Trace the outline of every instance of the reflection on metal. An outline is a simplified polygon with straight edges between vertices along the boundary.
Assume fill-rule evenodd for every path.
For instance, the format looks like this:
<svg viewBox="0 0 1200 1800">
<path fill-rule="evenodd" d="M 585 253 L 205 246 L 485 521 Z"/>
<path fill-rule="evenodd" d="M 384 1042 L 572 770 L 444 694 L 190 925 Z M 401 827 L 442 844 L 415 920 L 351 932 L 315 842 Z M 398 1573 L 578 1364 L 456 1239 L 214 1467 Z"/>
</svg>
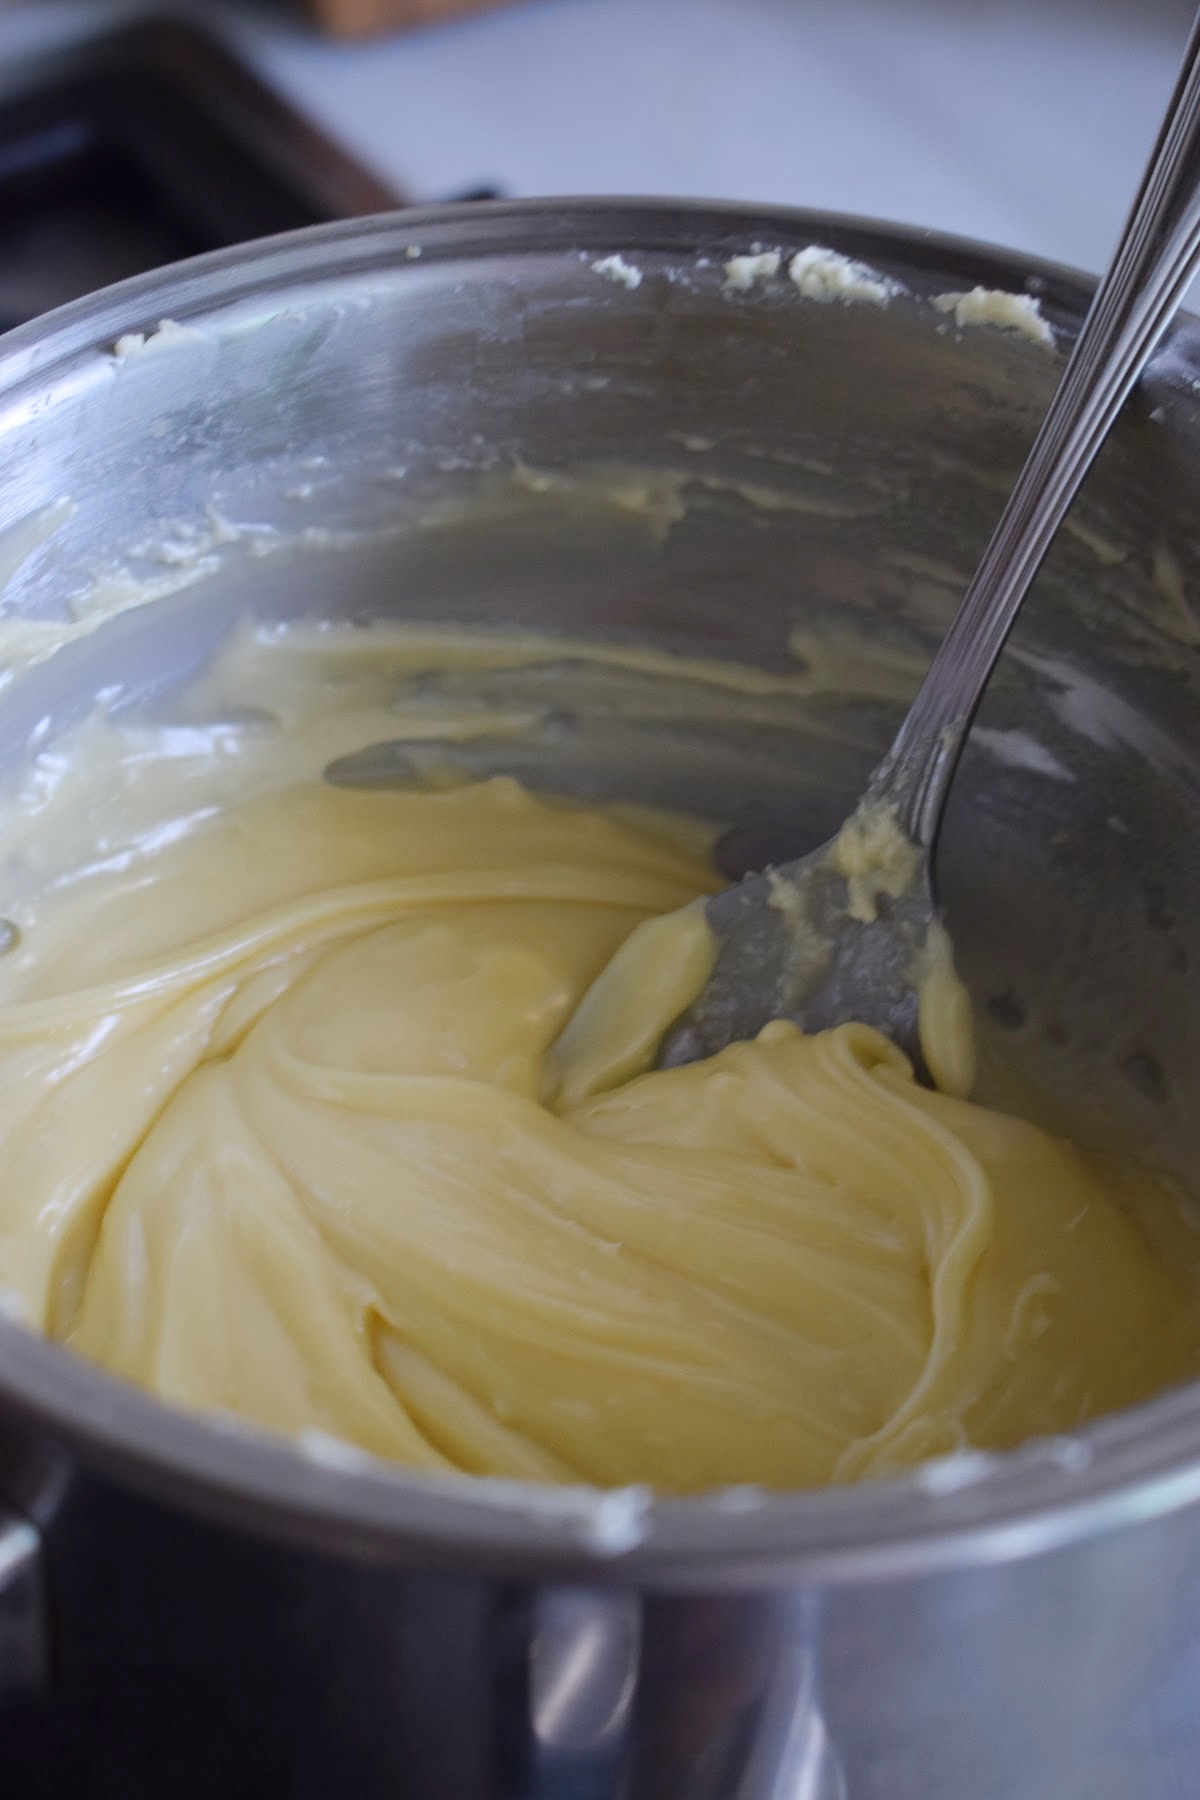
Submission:
<svg viewBox="0 0 1200 1800">
<path fill-rule="evenodd" d="M 565 1588 L 546 1591 L 536 1603 L 529 1672 L 529 1717 L 533 1744 L 529 1796 L 570 1796 L 570 1800 L 598 1800 L 615 1792 L 628 1739 L 640 1658 L 641 1636 L 640 1604 L 634 1595 Z"/>
<path fill-rule="evenodd" d="M 48 1675 L 49 1646 L 40 1540 L 37 1530 L 18 1515 L 0 1507 L 0 1709 L 11 1702 L 31 1696 L 41 1689 Z"/>
<path fill-rule="evenodd" d="M 843 1770 L 820 1709 L 816 1654 L 811 1644 L 802 1636 L 779 1656 L 756 1722 L 753 1746 L 736 1791 L 736 1800 L 848 1800 L 849 1792 Z"/>
<path fill-rule="evenodd" d="M 815 1589 L 800 1589 L 795 1592 L 679 1600 L 646 1611 L 647 1671 L 655 1651 L 658 1682 L 637 1696 L 638 1740 L 634 1756 L 640 1775 L 649 1750 L 649 1769 L 660 1785 L 680 1762 L 689 1769 L 689 1783 L 678 1791 L 701 1800 L 850 1800 L 852 1789 L 826 1718 L 824 1679 L 827 1673 L 825 1600 Z M 892 1800 L 892 1795 L 871 1792 L 870 1800 Z M 643 1791 L 659 1792 L 653 1779 Z M 840 1745 L 849 1755 L 855 1746 Z"/>
</svg>

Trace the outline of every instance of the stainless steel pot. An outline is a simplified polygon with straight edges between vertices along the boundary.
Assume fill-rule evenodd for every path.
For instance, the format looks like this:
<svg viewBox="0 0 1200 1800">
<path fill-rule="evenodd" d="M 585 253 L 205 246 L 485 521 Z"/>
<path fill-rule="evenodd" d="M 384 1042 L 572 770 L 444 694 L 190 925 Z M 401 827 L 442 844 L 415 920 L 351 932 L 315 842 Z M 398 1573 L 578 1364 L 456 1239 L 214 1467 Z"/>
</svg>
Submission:
<svg viewBox="0 0 1200 1800">
<path fill-rule="evenodd" d="M 889 729 L 985 535 L 1057 375 L 1054 356 L 999 331 L 956 332 L 929 297 L 979 284 L 1035 292 L 1064 344 L 1087 304 L 1083 278 L 965 243 L 798 213 L 602 202 L 449 209 L 303 233 L 131 282 L 12 335 L 0 349 L 0 546 L 5 608 L 35 618 L 87 607 L 98 571 L 118 567 L 164 589 L 0 688 L 0 756 L 12 763 L 105 694 L 134 704 L 186 678 L 240 612 L 509 623 L 770 664 L 788 657 L 789 632 L 865 631 L 874 669 L 768 727 L 738 716 L 664 724 L 615 690 L 584 698 L 575 728 L 594 754 L 534 766 L 531 777 L 696 806 L 741 821 L 730 864 L 805 847 L 833 826 Z M 179 1415 L 0 1321 L 5 1523 L 0 1556 L 0 1757 L 13 1793 L 498 1796 L 710 1800 L 1161 1800 L 1190 1791 L 1200 1750 L 1200 1393 L 1183 1390 L 1071 1439 L 847 1492 L 673 1501 L 438 1482 Z M 1200 721 L 1197 358 L 1186 322 L 1156 359 L 1045 569 L 966 757 L 942 853 L 942 889 L 986 1031 L 993 1092 L 1029 1092 L 1052 1123 L 1194 1168 L 1200 1035 L 1190 972 L 1200 954 Z M 815 241 L 870 262 L 905 288 L 888 308 L 804 302 L 785 278 L 747 295 L 724 287 L 723 260 L 756 244 L 792 251 Z M 593 266 L 618 251 L 643 275 L 629 288 Z"/>
</svg>

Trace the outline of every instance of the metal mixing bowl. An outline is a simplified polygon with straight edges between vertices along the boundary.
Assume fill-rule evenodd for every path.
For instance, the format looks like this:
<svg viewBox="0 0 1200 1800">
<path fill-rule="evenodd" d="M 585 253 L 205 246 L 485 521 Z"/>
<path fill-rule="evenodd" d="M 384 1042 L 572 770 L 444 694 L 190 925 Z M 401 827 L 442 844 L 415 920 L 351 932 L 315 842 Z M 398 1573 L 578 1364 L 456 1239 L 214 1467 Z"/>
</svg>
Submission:
<svg viewBox="0 0 1200 1800">
<path fill-rule="evenodd" d="M 797 212 L 602 202 L 454 208 L 302 233 L 129 282 L 13 334 L 0 347 L 0 568 L 4 609 L 34 618 L 87 610 L 105 570 L 163 589 L 0 688 L 0 756 L 12 764 L 95 704 L 160 702 L 244 614 L 517 626 L 775 666 L 827 657 L 856 632 L 870 653 L 790 719 L 658 713 L 656 696 L 614 683 L 577 690 L 557 746 L 519 771 L 553 786 L 687 806 L 737 822 L 724 848 L 731 867 L 808 847 L 836 825 L 892 726 L 983 542 L 1057 377 L 1058 357 L 1001 331 L 958 331 L 930 297 L 978 285 L 1034 292 L 1065 347 L 1088 301 L 1082 277 L 961 242 Z M 1183 1390 L 1061 1442 L 849 1491 L 668 1501 L 428 1480 L 328 1450 L 321 1456 L 178 1414 L 0 1321 L 1 1488 L 11 1504 L 0 1569 L 0 1695 L 19 1766 L 64 1781 L 85 1755 L 91 1793 L 525 1795 L 835 1800 L 1166 1800 L 1200 1753 L 1192 1686 L 1200 1639 L 1200 1394 Z M 1197 1128 L 1190 1102 L 1200 1051 L 1190 972 L 1200 954 L 1200 631 L 1188 608 L 1197 589 L 1198 364 L 1186 322 L 1160 353 L 1104 453 L 1029 602 L 965 758 L 940 854 L 941 889 L 985 1032 L 987 1087 L 1090 1142 L 1129 1145 L 1184 1173 L 1195 1166 Z M 904 286 L 888 308 L 805 302 L 783 276 L 745 295 L 725 287 L 724 260 L 757 244 L 790 252 L 816 241 L 866 261 Z M 643 273 L 635 288 L 607 279 L 593 264 L 618 251 Z"/>
</svg>

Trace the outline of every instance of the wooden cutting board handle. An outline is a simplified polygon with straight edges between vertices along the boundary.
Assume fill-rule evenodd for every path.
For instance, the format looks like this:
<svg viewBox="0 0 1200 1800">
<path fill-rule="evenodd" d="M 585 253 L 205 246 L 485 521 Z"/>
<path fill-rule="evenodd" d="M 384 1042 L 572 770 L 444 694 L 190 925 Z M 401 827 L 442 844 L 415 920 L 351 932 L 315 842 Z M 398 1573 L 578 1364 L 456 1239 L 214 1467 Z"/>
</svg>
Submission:
<svg viewBox="0 0 1200 1800">
<path fill-rule="evenodd" d="M 501 0 L 311 0 L 311 8 L 325 29 L 339 36 L 360 36 L 381 31 L 438 22 L 498 4 Z"/>
</svg>

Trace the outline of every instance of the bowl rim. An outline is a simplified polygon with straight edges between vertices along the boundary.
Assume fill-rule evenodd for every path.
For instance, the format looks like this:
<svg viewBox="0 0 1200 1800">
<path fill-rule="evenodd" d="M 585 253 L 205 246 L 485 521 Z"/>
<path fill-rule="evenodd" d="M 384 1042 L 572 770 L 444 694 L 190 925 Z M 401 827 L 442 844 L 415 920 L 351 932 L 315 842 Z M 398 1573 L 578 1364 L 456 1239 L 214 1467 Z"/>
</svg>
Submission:
<svg viewBox="0 0 1200 1800">
<path fill-rule="evenodd" d="M 17 1427 L 61 1447 L 104 1478 L 211 1520 L 340 1556 L 432 1567 L 630 1583 L 657 1589 L 753 1588 L 785 1581 L 843 1582 L 982 1564 L 1036 1553 L 1200 1501 L 1200 1383 L 1190 1383 L 1063 1439 L 1036 1441 L 1008 1453 L 947 1459 L 901 1478 L 792 1494 L 735 1489 L 689 1498 L 658 1497 L 641 1488 L 606 1491 L 420 1474 L 316 1437 L 301 1447 L 234 1420 L 205 1418 L 178 1410 L 0 1316 L 0 1406 Z M 924 301 L 958 283 L 1036 293 L 1061 345 L 1076 334 L 1096 283 L 1076 270 L 950 235 L 820 211 L 672 199 L 599 197 L 480 203 L 403 211 L 308 228 L 169 265 L 68 304 L 0 338 L 0 417 L 112 350 L 122 334 L 154 331 L 165 318 L 191 325 L 255 296 L 365 275 L 519 255 L 560 255 L 576 266 L 610 253 L 724 258 L 758 242 L 798 249 L 814 242 L 882 270 Z"/>
</svg>

